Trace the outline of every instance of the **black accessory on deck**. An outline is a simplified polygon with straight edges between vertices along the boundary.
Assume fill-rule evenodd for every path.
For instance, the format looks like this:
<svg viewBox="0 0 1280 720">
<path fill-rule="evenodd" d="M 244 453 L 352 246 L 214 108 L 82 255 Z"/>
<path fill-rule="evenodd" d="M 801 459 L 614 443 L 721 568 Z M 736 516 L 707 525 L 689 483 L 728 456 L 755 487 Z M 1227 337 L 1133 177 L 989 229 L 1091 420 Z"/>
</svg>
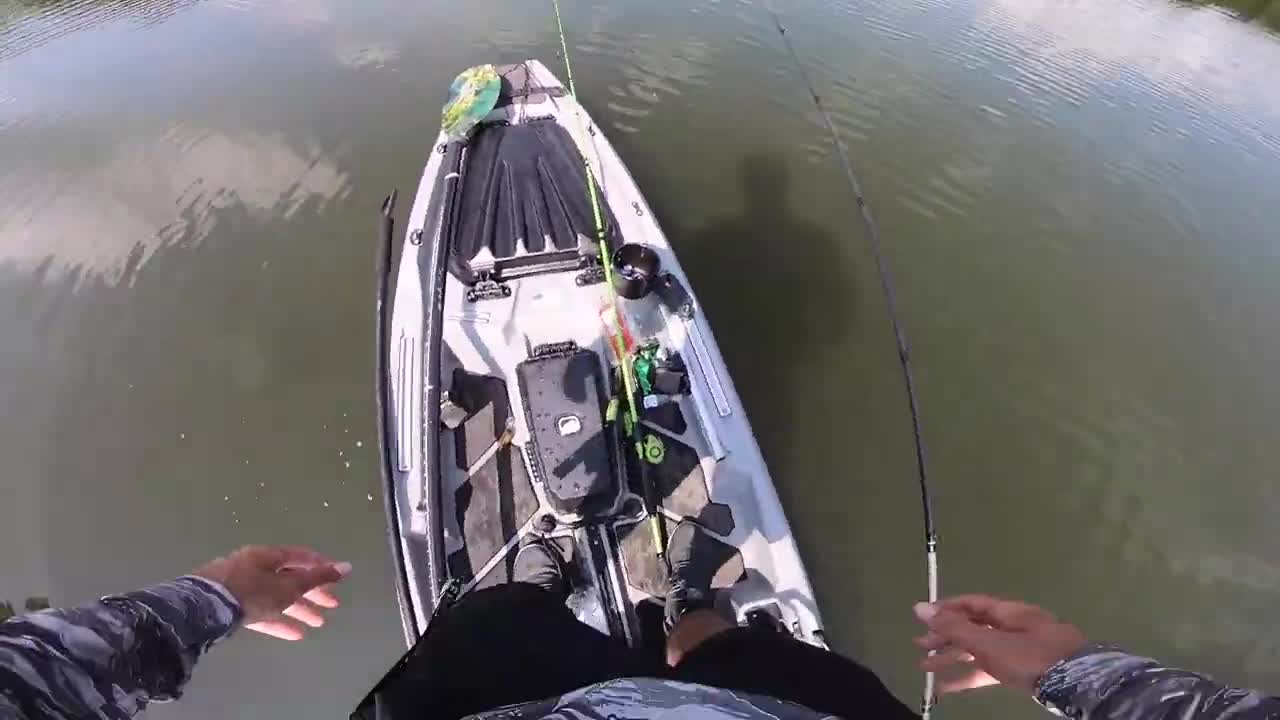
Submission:
<svg viewBox="0 0 1280 720">
<path fill-rule="evenodd" d="M 649 246 L 638 243 L 626 243 L 617 249 L 613 255 L 612 260 L 615 271 L 613 275 L 614 288 L 621 297 L 634 300 L 645 297 L 651 290 L 651 286 L 660 268 L 660 261 L 656 252 Z"/>
<path fill-rule="evenodd" d="M 678 316 L 686 320 L 694 317 L 694 306 L 692 296 L 680 281 L 672 273 L 663 273 L 652 283 L 652 288 L 659 298 L 662 304 Z"/>
<path fill-rule="evenodd" d="M 677 435 L 683 435 L 688 429 L 687 422 L 677 402 L 670 400 L 666 400 L 651 408 L 646 407 L 641 415 L 644 420 Z"/>
<path fill-rule="evenodd" d="M 535 474 L 543 481 L 548 501 L 557 512 L 580 514 L 586 516 L 611 507 L 619 491 L 611 449 L 611 440 L 605 429 L 603 413 L 605 405 L 600 360 L 593 351 L 583 349 L 572 352 L 550 354 L 525 360 L 517 366 L 516 373 L 534 451 L 529 460 L 536 467 Z"/>
<path fill-rule="evenodd" d="M 655 369 L 652 386 L 655 392 L 665 395 L 675 395 L 688 394 L 690 387 L 687 374 L 683 369 L 677 370 L 669 368 L 660 367 Z"/>
</svg>

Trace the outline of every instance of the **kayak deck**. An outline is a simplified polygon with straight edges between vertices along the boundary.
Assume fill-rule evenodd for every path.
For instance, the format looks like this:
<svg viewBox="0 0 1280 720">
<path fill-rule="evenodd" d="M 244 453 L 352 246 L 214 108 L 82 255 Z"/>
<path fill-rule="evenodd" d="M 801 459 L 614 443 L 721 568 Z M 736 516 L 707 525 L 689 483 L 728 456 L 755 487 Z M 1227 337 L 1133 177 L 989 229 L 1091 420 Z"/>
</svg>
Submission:
<svg viewBox="0 0 1280 720">
<path fill-rule="evenodd" d="M 400 264 L 389 337 L 391 438 L 395 450 L 391 505 L 404 559 L 406 630 L 411 639 L 423 631 L 446 578 L 458 581 L 465 592 L 510 580 L 518 544 L 533 534 L 551 538 L 571 561 L 573 610 L 582 621 L 639 646 L 661 646 L 661 606 L 669 584 L 645 507 L 645 479 L 653 485 L 668 535 L 683 521 L 696 526 L 700 550 L 718 566 L 715 582 L 723 606 L 742 622 L 765 620 L 813 644 L 824 643 L 816 603 L 769 475 L 714 341 L 672 249 L 621 161 L 580 106 L 541 62 L 500 67 L 504 88 L 498 106 L 464 144 L 450 150 L 442 137 L 427 164 L 411 214 Z M 584 157 L 598 182 L 608 255 L 624 243 L 641 243 L 654 251 L 676 293 L 617 300 L 624 328 L 619 330 L 601 267 Z M 640 419 L 648 460 L 644 469 L 623 433 L 616 343 L 624 337 L 630 348 L 656 343 L 653 357 L 666 386 L 648 389 Z M 447 267 L 439 318 L 430 307 L 430 247 L 442 251 Z M 438 399 L 439 425 L 424 422 L 423 398 Z M 440 322 L 440 348 L 426 347 L 425 325 Z M 439 377 L 426 377 L 426 353 L 439 352 Z"/>
</svg>

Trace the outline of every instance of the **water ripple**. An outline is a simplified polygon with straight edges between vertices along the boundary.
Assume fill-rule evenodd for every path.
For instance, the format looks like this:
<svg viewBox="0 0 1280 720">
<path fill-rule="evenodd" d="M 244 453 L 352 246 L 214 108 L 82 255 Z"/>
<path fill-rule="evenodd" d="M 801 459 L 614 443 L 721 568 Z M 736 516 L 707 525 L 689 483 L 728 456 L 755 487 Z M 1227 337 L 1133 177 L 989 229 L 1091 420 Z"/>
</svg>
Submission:
<svg viewBox="0 0 1280 720">
<path fill-rule="evenodd" d="M 604 88 L 613 99 L 606 105 L 610 112 L 631 120 L 615 126 L 625 133 L 639 130 L 634 122 L 650 115 L 656 106 L 667 100 L 681 97 L 694 90 L 708 86 L 714 77 L 712 45 L 698 38 L 690 36 L 660 37 L 654 35 L 620 34 L 603 28 L 578 45 L 581 55 L 595 58 L 594 62 L 606 62 L 615 66 L 618 79 Z"/>
<path fill-rule="evenodd" d="M 140 27 L 147 27 L 163 21 L 194 4 L 199 0 L 75 0 L 69 2 L 41 3 L 19 0 L 8 6 L 0 21 L 0 62 L 66 35 L 123 20 Z"/>
</svg>

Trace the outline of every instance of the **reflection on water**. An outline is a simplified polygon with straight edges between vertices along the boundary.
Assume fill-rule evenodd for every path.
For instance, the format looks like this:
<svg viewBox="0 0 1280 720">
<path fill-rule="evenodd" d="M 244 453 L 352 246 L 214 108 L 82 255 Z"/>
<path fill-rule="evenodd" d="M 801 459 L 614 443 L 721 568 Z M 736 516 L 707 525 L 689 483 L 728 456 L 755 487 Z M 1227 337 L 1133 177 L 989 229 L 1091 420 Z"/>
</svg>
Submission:
<svg viewBox="0 0 1280 720">
<path fill-rule="evenodd" d="M 1161 114 L 1151 131 L 1186 136 L 1191 133 L 1207 140 L 1243 131 L 1280 152 L 1276 124 L 1280 117 L 1280 100 L 1275 93 L 1258 91 L 1256 70 L 1272 61 L 1275 37 L 1242 27 L 1214 9 L 1180 5 L 1138 5 L 1123 13 L 1074 12 L 1058 4 L 1036 0 L 994 0 L 983 9 L 974 25 L 973 43 L 991 62 L 985 64 L 998 72 L 1008 62 L 1014 72 L 1008 77 L 1022 102 L 1039 111 L 1048 110 L 1050 102 L 1061 101 L 1076 108 L 1093 102 L 1110 106 L 1139 103 Z"/>
<path fill-rule="evenodd" d="M 108 283 L 128 282 L 158 247 L 169 243 L 198 244 L 212 232 L 217 210 L 235 206 L 288 219 L 311 201 L 321 211 L 330 201 L 340 201 L 351 191 L 347 175 L 323 157 L 319 148 L 295 149 L 282 137 L 251 134 L 232 136 L 200 129 L 173 126 L 157 137 L 125 141 L 74 169 L 32 167 L 0 177 L 0 251 L 8 261 L 29 269 L 46 260 L 66 269 L 74 267 L 79 275 L 102 274 Z"/>
<path fill-rule="evenodd" d="M 174 717 L 221 718 L 232 696 L 239 717 L 315 717 L 345 710 L 399 652 L 371 431 L 371 226 L 382 196 L 413 187 L 437 127 L 439 99 L 460 67 L 537 57 L 554 64 L 559 46 L 549 6 L 511 0 L 479 5 L 329 0 L 0 2 L 0 435 L 10 489 L 0 513 L 10 538 L 0 559 L 0 599 L 15 606 L 30 594 L 70 603 L 171 575 L 242 541 L 311 542 L 356 564 L 343 611 L 303 649 L 242 637 L 213 654 Z M 1279 687 L 1280 633 L 1271 621 L 1280 584 L 1271 445 L 1280 421 L 1273 372 L 1280 355 L 1274 188 L 1280 185 L 1280 91 L 1264 81 L 1280 61 L 1272 2 L 1226 1 L 1233 10 L 1155 0 L 1058 4 L 1041 0 L 795 0 L 777 4 L 858 167 L 897 272 L 935 464 L 945 591 L 999 591 L 1050 604 L 1097 635 L 1238 681 Z M 707 307 L 780 488 L 837 648 L 864 657 L 906 699 L 918 693 L 908 608 L 922 590 L 918 505 L 900 379 L 873 265 L 828 139 L 760 1 L 684 0 L 671 4 L 582 1 L 563 6 L 580 92 L 640 182 Z M 950 701 L 947 717 L 1033 717 L 1037 709 L 992 693 Z"/>
</svg>

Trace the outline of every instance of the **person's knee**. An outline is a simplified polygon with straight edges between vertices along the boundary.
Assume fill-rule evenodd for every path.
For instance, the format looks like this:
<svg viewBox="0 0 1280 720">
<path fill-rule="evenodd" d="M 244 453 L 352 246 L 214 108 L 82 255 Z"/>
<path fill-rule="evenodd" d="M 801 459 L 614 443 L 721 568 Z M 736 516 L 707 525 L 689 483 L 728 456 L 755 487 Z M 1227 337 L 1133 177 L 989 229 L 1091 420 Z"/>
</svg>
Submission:
<svg viewBox="0 0 1280 720">
<path fill-rule="evenodd" d="M 669 666 L 674 667 L 689 653 L 711 638 L 736 627 L 713 610 L 697 610 L 683 615 L 671 630 L 666 642 L 666 658 Z"/>
</svg>

